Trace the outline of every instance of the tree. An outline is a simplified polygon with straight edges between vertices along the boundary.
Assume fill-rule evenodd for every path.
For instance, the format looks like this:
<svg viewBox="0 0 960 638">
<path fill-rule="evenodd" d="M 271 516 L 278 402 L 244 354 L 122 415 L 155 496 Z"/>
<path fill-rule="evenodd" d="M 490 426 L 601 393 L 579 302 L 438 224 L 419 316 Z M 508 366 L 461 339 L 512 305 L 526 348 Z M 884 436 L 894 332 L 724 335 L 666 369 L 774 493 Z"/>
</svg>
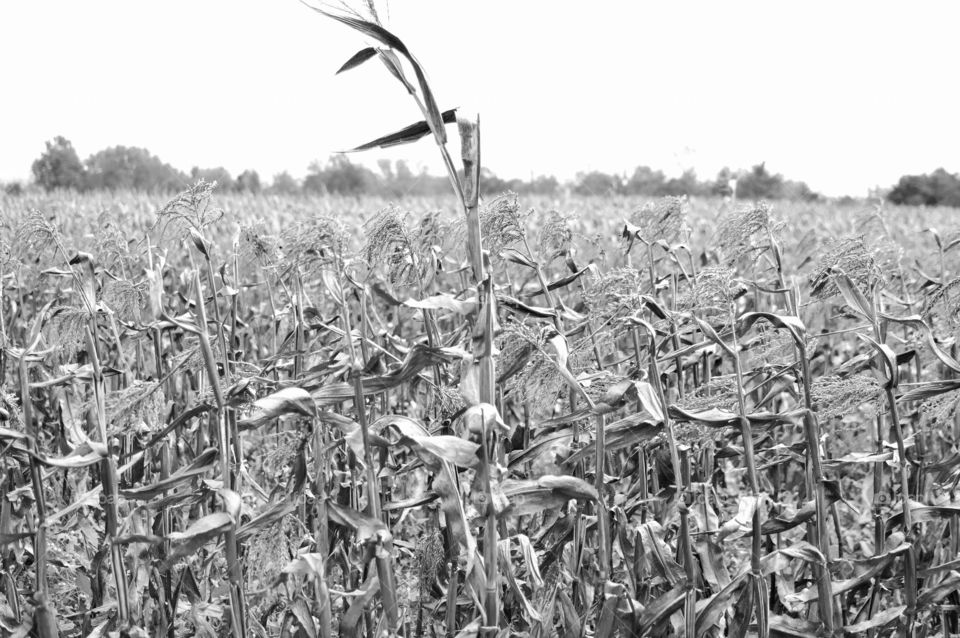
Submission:
<svg viewBox="0 0 960 638">
<path fill-rule="evenodd" d="M 663 189 L 665 181 L 665 176 L 661 171 L 655 170 L 647 166 L 637 166 L 625 186 L 627 194 L 635 195 L 658 196 L 663 195 Z"/>
<path fill-rule="evenodd" d="M 301 191 L 298 182 L 287 172 L 285 171 L 274 175 L 271 185 L 267 190 L 270 194 L 287 195 L 297 194 Z"/>
<path fill-rule="evenodd" d="M 116 146 L 102 150 L 91 156 L 85 162 L 87 169 L 87 187 L 94 189 L 121 190 L 133 190 L 151 192 L 172 192 L 182 189 L 188 181 L 185 175 L 164 162 L 144 148 Z"/>
<path fill-rule="evenodd" d="M 534 178 L 524 187 L 523 191 L 530 194 L 548 196 L 554 196 L 560 191 L 560 184 L 556 177 L 540 175 Z"/>
<path fill-rule="evenodd" d="M 919 175 L 906 175 L 901 177 L 898 183 L 887 195 L 888 200 L 895 204 L 933 206 L 949 206 L 960 207 L 960 176 L 950 173 L 943 168 L 939 168 L 929 174 Z"/>
<path fill-rule="evenodd" d="M 325 165 L 315 161 L 310 165 L 308 174 L 304 181 L 303 187 L 304 191 L 318 193 L 328 193 L 346 195 L 357 195 L 367 192 L 376 182 L 376 176 L 368 169 L 362 166 L 351 163 L 349 159 L 342 155 L 335 155 L 330 158 Z"/>
<path fill-rule="evenodd" d="M 782 199 L 783 177 L 778 174 L 772 174 L 766 168 L 764 162 L 753 166 L 751 170 L 740 178 L 737 183 L 737 197 L 745 199 Z"/>
<path fill-rule="evenodd" d="M 573 190 L 577 195 L 590 195 L 607 196 L 617 194 L 621 194 L 623 190 L 623 181 L 620 176 L 608 174 L 598 171 L 593 171 L 586 173 L 578 173 L 575 182 Z"/>
<path fill-rule="evenodd" d="M 671 178 L 664 183 L 661 192 L 657 195 L 670 196 L 682 196 L 684 195 L 692 197 L 709 194 L 710 189 L 710 185 L 701 183 L 697 178 L 695 171 L 692 169 L 688 169 L 679 177 Z"/>
<path fill-rule="evenodd" d="M 236 177 L 235 187 L 238 191 L 251 193 L 255 194 L 260 192 L 261 186 L 259 175 L 256 170 L 245 170 Z"/>
<path fill-rule="evenodd" d="M 32 171 L 36 182 L 48 192 L 57 188 L 80 190 L 85 187 L 85 171 L 77 153 L 68 139 L 58 135 L 54 140 L 45 142 L 46 150 L 32 165 Z"/>
<path fill-rule="evenodd" d="M 190 179 L 195 182 L 201 179 L 207 182 L 216 182 L 219 191 L 223 192 L 235 190 L 236 183 L 230 174 L 228 170 L 223 167 L 219 167 L 202 169 L 196 166 L 191 169 Z"/>
<path fill-rule="evenodd" d="M 710 186 L 710 194 L 722 197 L 730 197 L 735 195 L 734 190 L 736 186 L 737 173 L 728 167 L 723 167 L 718 173 L 716 178 Z"/>
</svg>

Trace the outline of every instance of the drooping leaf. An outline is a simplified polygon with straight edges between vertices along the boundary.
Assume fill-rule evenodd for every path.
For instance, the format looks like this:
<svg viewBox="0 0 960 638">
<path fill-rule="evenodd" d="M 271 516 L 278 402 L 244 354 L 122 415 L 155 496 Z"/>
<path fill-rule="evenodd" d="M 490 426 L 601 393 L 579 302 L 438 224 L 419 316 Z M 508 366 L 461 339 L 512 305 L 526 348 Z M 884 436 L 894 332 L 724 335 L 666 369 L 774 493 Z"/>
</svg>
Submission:
<svg viewBox="0 0 960 638">
<path fill-rule="evenodd" d="M 716 626 L 728 611 L 746 583 L 749 572 L 742 572 L 719 591 L 704 601 L 699 601 L 696 620 L 697 638 L 700 638 Z"/>
<path fill-rule="evenodd" d="M 268 528 L 281 520 L 287 515 L 296 510 L 296 503 L 292 500 L 284 500 L 271 505 L 251 520 L 245 523 L 237 530 L 236 538 L 239 543 L 244 542 L 262 529 Z"/>
<path fill-rule="evenodd" d="M 201 547 L 229 529 L 234 523 L 234 519 L 227 512 L 217 512 L 207 515 L 194 522 L 184 532 L 172 532 L 166 536 L 166 540 L 170 541 L 172 550 L 163 564 L 169 569 L 179 559 L 193 554 Z"/>
<path fill-rule="evenodd" d="M 885 387 L 889 387 L 896 388 L 899 384 L 899 366 L 897 362 L 897 355 L 889 346 L 880 343 L 871 337 L 858 333 L 857 337 L 868 342 L 879 355 L 884 364 L 885 376 L 886 376 Z"/>
<path fill-rule="evenodd" d="M 177 486 L 209 471 L 215 469 L 215 461 L 218 455 L 217 448 L 208 448 L 200 454 L 186 467 L 179 470 L 169 477 L 144 486 L 118 490 L 120 496 L 130 500 L 139 500 L 144 501 L 149 500 Z"/>
<path fill-rule="evenodd" d="M 565 287 L 576 281 L 586 272 L 591 269 L 589 265 L 568 275 L 548 283 L 547 290 L 550 291 Z M 524 290 L 522 296 L 530 298 L 539 296 L 543 294 L 543 287 L 538 287 L 532 290 Z"/>
<path fill-rule="evenodd" d="M 581 479 L 570 476 L 545 475 L 537 479 L 519 480 L 509 479 L 502 482 L 503 493 L 510 501 L 512 514 L 517 516 L 536 513 L 561 507 L 571 499 L 597 501 L 598 495 L 595 488 Z"/>
<path fill-rule="evenodd" d="M 766 312 L 749 312 L 743 314 L 738 318 L 738 322 L 742 324 L 745 331 L 750 329 L 758 320 L 765 320 L 772 324 L 775 329 L 784 329 L 788 331 L 793 339 L 795 344 L 803 350 L 806 346 L 805 340 L 806 328 L 803 322 L 797 317 Z"/>
<path fill-rule="evenodd" d="M 468 315 L 475 312 L 478 304 L 477 299 L 473 298 L 465 300 L 458 299 L 452 295 L 442 293 L 420 300 L 408 299 L 402 303 L 412 308 L 431 310 L 447 310 L 462 315 Z"/>
<path fill-rule="evenodd" d="M 475 466 L 479 461 L 477 454 L 480 445 L 451 435 L 436 435 L 423 437 L 407 437 L 412 442 L 417 450 L 433 458 L 449 462 L 456 466 L 466 468 Z M 435 465 L 433 462 L 427 465 Z"/>
<path fill-rule="evenodd" d="M 804 619 L 778 615 L 775 614 L 770 616 L 769 623 L 769 629 L 771 638 L 819 638 L 821 635 L 821 624 Z"/>
<path fill-rule="evenodd" d="M 930 398 L 960 389 L 960 380 L 956 379 L 948 379 L 925 382 L 914 386 L 899 396 L 897 402 L 918 401 L 923 401 Z"/>
<path fill-rule="evenodd" d="M 855 624 L 849 625 L 843 627 L 844 632 L 848 634 L 860 634 L 881 628 L 899 619 L 903 616 L 906 609 L 906 605 L 899 605 L 879 611 L 867 620 Z"/>
<path fill-rule="evenodd" d="M 931 506 L 919 504 L 915 504 L 911 502 L 910 510 L 911 516 L 911 523 L 916 524 L 945 519 L 960 515 L 960 505 L 943 505 Z M 903 511 L 901 510 L 887 519 L 886 524 L 886 529 L 890 530 L 897 526 L 901 525 L 903 521 Z"/>
<path fill-rule="evenodd" d="M 425 119 L 405 127 L 393 133 L 385 135 L 351 149 L 350 152 L 358 152 L 376 148 L 386 148 L 414 142 L 430 134 L 432 130 Z M 456 122 L 456 109 L 451 109 L 442 113 L 441 119 L 444 124 Z"/>
<path fill-rule="evenodd" d="M 278 417 L 290 414 L 294 414 L 306 417 L 317 417 L 317 410 L 316 405 L 309 392 L 301 388 L 295 387 L 287 387 L 271 394 L 254 402 L 255 411 L 252 415 L 237 422 L 241 430 L 253 429 L 261 426 Z"/>
<path fill-rule="evenodd" d="M 382 520 L 374 518 L 364 513 L 340 505 L 332 500 L 328 500 L 327 509 L 331 520 L 354 531 L 357 537 L 358 542 L 379 544 L 392 540 L 392 535 Z"/>
<path fill-rule="evenodd" d="M 650 415 L 644 412 L 639 412 L 609 424 L 605 427 L 605 452 L 610 453 L 623 449 L 631 449 L 652 439 L 663 431 L 662 421 L 657 421 Z M 565 466 L 573 466 L 582 461 L 593 457 L 596 453 L 596 446 L 588 445 L 582 447 L 563 461 Z M 557 442 L 552 436 L 548 441 L 546 437 L 537 442 Z M 570 439 L 573 433 L 570 429 L 565 438 Z M 521 452 L 525 455 L 532 449 L 529 448 Z M 511 466 L 515 461 L 515 457 L 511 455 Z"/>
<path fill-rule="evenodd" d="M 658 626 L 666 620 L 676 611 L 682 607 L 686 596 L 685 588 L 682 586 L 677 586 L 657 598 L 649 605 L 644 610 L 641 616 L 639 624 L 639 631 L 640 635 L 649 635 L 646 633 Z"/>
<path fill-rule="evenodd" d="M 446 135 L 441 124 L 441 117 L 437 104 L 422 67 L 403 42 L 395 35 L 380 25 L 352 15 L 342 15 L 333 13 L 323 9 L 307 5 L 316 11 L 330 18 L 340 22 L 352 28 L 369 37 L 373 38 L 404 56 L 413 67 L 422 96 L 428 119 L 431 121 L 438 143 L 442 145 L 446 143 Z"/>
<path fill-rule="evenodd" d="M 317 553 L 304 553 L 295 558 L 282 568 L 281 573 L 284 575 L 297 575 L 306 577 L 311 580 L 325 577 L 324 566 L 324 555 Z"/>
<path fill-rule="evenodd" d="M 922 608 L 934 604 L 938 603 L 945 597 L 955 591 L 960 590 L 960 574 L 953 572 L 943 580 L 933 586 L 927 585 L 918 597 L 918 606 Z"/>
<path fill-rule="evenodd" d="M 899 555 L 911 549 L 909 544 L 904 543 L 883 554 L 863 560 L 854 562 L 858 574 L 852 578 L 832 583 L 832 592 L 835 597 L 847 592 L 870 580 L 885 568 Z M 812 586 L 793 596 L 791 602 L 807 603 L 817 599 L 818 593 L 816 586 Z"/>
<path fill-rule="evenodd" d="M 714 329 L 714 328 L 702 320 L 694 316 L 693 318 L 700 330 L 706 338 L 720 347 L 730 356 L 736 356 L 736 355 L 731 346 L 726 343 Z"/>
<path fill-rule="evenodd" d="M 876 321 L 876 312 L 873 305 L 849 276 L 842 272 L 838 271 L 833 271 L 832 277 L 846 304 L 852 309 L 864 317 L 872 322 Z"/>
<path fill-rule="evenodd" d="M 74 469 L 89 466 L 100 462 L 108 456 L 108 451 L 106 446 L 99 442 L 88 440 L 80 445 L 69 455 L 62 457 L 51 457 L 36 453 L 30 452 L 38 461 L 45 466 Z"/>
</svg>

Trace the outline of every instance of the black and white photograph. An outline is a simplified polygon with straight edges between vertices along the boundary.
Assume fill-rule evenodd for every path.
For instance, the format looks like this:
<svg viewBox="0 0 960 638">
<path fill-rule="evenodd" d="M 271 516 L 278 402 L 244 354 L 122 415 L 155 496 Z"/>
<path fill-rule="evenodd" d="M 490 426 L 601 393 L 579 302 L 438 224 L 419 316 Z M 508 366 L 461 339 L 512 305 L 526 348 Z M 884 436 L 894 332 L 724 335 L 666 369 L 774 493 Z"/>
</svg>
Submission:
<svg viewBox="0 0 960 638">
<path fill-rule="evenodd" d="M 958 638 L 960 629 L 960 4 L 938 1 L 482 0 L 34 0 L 0 5 L 0 638 Z"/>
</svg>

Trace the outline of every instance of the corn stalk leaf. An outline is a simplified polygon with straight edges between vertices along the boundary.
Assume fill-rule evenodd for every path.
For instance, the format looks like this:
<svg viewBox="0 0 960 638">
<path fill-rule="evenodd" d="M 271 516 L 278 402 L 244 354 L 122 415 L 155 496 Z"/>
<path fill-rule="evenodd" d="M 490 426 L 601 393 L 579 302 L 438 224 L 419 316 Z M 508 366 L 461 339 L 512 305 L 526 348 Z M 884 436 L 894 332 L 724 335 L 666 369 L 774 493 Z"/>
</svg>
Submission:
<svg viewBox="0 0 960 638">
<path fill-rule="evenodd" d="M 392 539 L 392 535 L 382 520 L 370 516 L 347 507 L 342 506 L 332 500 L 328 500 L 327 508 L 330 519 L 335 522 L 354 531 L 358 541 L 365 544 L 370 543 L 381 544 Z"/>
<path fill-rule="evenodd" d="M 395 35 L 378 24 L 373 23 L 354 16 L 336 14 L 308 5 L 312 9 L 328 17 L 346 25 L 398 52 L 406 58 L 413 68 L 421 91 L 428 119 L 432 122 L 439 145 L 446 144 L 446 136 L 440 121 L 440 114 L 434 97 L 421 66 L 401 40 Z"/>
<path fill-rule="evenodd" d="M 927 382 L 922 383 L 913 387 L 899 396 L 897 402 L 918 401 L 922 401 L 949 392 L 960 389 L 960 380 L 954 379 L 946 379 Z"/>
<path fill-rule="evenodd" d="M 856 570 L 858 575 L 848 579 L 832 582 L 832 591 L 835 596 L 843 594 L 870 580 L 882 571 L 899 555 L 909 550 L 911 545 L 904 543 L 888 552 L 862 561 L 853 561 Z M 817 586 L 811 586 L 801 592 L 790 597 L 789 603 L 808 603 L 818 598 Z"/>
<path fill-rule="evenodd" d="M 392 133 L 383 136 L 353 148 L 348 152 L 359 152 L 376 148 L 387 148 L 414 142 L 430 134 L 432 130 L 426 121 L 421 120 Z M 456 109 L 451 109 L 442 113 L 439 120 L 444 124 L 456 122 Z"/>
<path fill-rule="evenodd" d="M 705 600 L 698 601 L 696 620 L 696 637 L 700 638 L 718 625 L 725 614 L 730 608 L 735 596 L 739 596 L 741 588 L 745 585 L 749 572 L 741 573 L 715 594 Z"/>
<path fill-rule="evenodd" d="M 785 315 L 780 315 L 768 312 L 749 312 L 743 314 L 738 318 L 738 322 L 742 324 L 744 331 L 748 330 L 758 321 L 762 319 L 767 321 L 772 324 L 775 329 L 786 329 L 791 335 L 796 345 L 803 350 L 806 346 L 805 340 L 806 328 L 802 321 L 798 317 Z"/>
<path fill-rule="evenodd" d="M 503 494 L 508 497 L 511 505 L 511 513 L 516 516 L 536 513 L 565 506 L 571 499 L 594 501 L 598 500 L 598 493 L 594 487 L 581 479 L 571 476 L 544 475 L 537 479 L 523 480 L 508 479 L 502 482 Z"/>
<path fill-rule="evenodd" d="M 309 392 L 301 388 L 295 387 L 287 387 L 271 394 L 254 402 L 255 412 L 249 417 L 239 421 L 238 426 L 243 430 L 254 429 L 281 416 L 292 414 L 308 417 L 317 417 L 317 408 Z"/>
<path fill-rule="evenodd" d="M 378 51 L 375 47 L 366 47 L 355 54 L 340 67 L 336 73 L 339 74 L 357 67 L 377 55 Z"/>
<path fill-rule="evenodd" d="M 207 448 L 191 462 L 189 466 L 183 468 L 167 478 L 144 486 L 118 490 L 119 495 L 127 499 L 144 501 L 149 500 L 195 477 L 215 468 L 215 461 L 218 455 L 217 448 Z"/>
<path fill-rule="evenodd" d="M 184 532 L 172 532 L 166 536 L 166 540 L 171 541 L 171 550 L 164 562 L 164 568 L 169 569 L 180 559 L 194 553 L 201 547 L 229 529 L 234 523 L 234 518 L 225 512 L 216 512 L 201 518 L 193 523 Z"/>
<path fill-rule="evenodd" d="M 875 630 L 883 627 L 901 618 L 906 610 L 906 605 L 898 605 L 878 612 L 872 617 L 865 621 L 843 627 L 843 631 L 848 634 L 859 634 Z"/>
<path fill-rule="evenodd" d="M 657 598 L 649 605 L 644 609 L 639 622 L 639 635 L 644 635 L 653 628 L 658 626 L 670 617 L 672 614 L 683 606 L 686 595 L 686 590 L 685 586 L 680 585 L 663 594 Z"/>
<path fill-rule="evenodd" d="M 886 372 L 885 388 L 896 388 L 899 384 L 899 367 L 897 361 L 897 355 L 889 346 L 880 343 L 871 337 L 858 333 L 857 337 L 869 343 L 880 356 L 885 365 L 884 368 Z"/>
<path fill-rule="evenodd" d="M 807 620 L 788 616 L 783 616 L 774 614 L 770 616 L 769 621 L 770 638 L 817 638 L 821 635 L 821 624 Z"/>
<path fill-rule="evenodd" d="M 876 319 L 875 309 L 873 305 L 849 276 L 842 272 L 833 271 L 833 279 L 845 302 L 849 307 L 873 323 Z"/>
</svg>

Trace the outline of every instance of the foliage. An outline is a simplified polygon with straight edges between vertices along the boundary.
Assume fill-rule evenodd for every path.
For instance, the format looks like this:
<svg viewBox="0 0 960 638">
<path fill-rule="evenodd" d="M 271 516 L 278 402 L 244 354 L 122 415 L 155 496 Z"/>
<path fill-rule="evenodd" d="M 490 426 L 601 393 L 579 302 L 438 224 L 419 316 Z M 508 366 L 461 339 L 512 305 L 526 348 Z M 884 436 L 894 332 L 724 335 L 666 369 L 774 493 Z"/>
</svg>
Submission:
<svg viewBox="0 0 960 638">
<path fill-rule="evenodd" d="M 147 149 L 134 147 L 116 146 L 97 152 L 85 161 L 86 171 L 85 184 L 86 188 L 97 190 L 137 190 L 145 192 L 174 192 L 184 187 L 187 182 L 187 177 L 150 153 Z"/>
<path fill-rule="evenodd" d="M 960 175 L 950 173 L 941 167 L 929 174 L 902 176 L 895 187 L 887 194 L 887 199 L 894 204 L 933 206 L 960 206 Z"/>
<path fill-rule="evenodd" d="M 615 635 L 681 635 L 686 599 L 695 602 L 697 631 L 725 635 L 767 613 L 771 633 L 822 632 L 816 565 L 827 559 L 838 628 L 875 627 L 879 636 L 954 621 L 955 609 L 938 603 L 960 590 L 949 574 L 955 513 L 947 496 L 956 477 L 953 360 L 940 341 L 954 325 L 957 252 L 944 252 L 942 288 L 909 269 L 900 281 L 876 250 L 889 234 L 921 271 L 941 271 L 930 225 L 950 237 L 955 211 L 937 208 L 880 210 L 867 224 L 824 204 L 745 206 L 731 210 L 722 200 L 570 200 L 571 217 L 534 198 L 497 197 L 480 214 L 495 260 L 499 405 L 488 417 L 470 407 L 472 364 L 468 357 L 477 302 L 461 284 L 462 233 L 439 199 L 391 209 L 372 199 L 263 197 L 214 191 L 204 183 L 170 201 L 140 196 L 1 195 L 0 270 L 0 422 L 5 572 L 0 622 L 25 631 L 52 618 L 63 637 L 121 630 L 188 635 L 230 626 L 234 603 L 257 633 L 376 633 L 384 598 L 370 578 L 379 555 L 393 561 L 400 618 L 409 636 L 465 629 L 482 615 L 470 600 L 482 595 L 483 516 L 478 517 L 481 427 L 503 428 L 502 473 L 495 481 L 506 502 L 498 579 L 503 632 L 585 631 Z M 825 546 L 805 533 L 817 527 L 817 498 L 805 476 L 811 457 L 803 417 L 808 389 L 823 448 Z M 603 497 L 610 516 L 609 569 L 603 576 L 595 494 Z M 898 457 L 910 463 L 911 523 L 904 529 Z M 894 381 L 874 338 L 870 315 L 882 323 L 898 375 Z M 117 471 L 116 520 L 100 497 L 111 458 Z M 602 491 L 593 492 L 598 426 L 606 437 Z M 627 253 L 614 207 L 629 209 L 635 240 Z M 371 492 L 360 426 L 362 413 L 377 477 Z M 381 520 L 361 513 L 370 492 L 384 500 Z M 753 429 L 750 462 L 737 416 L 742 409 Z M 100 447 L 98 390 L 110 448 Z M 758 571 L 753 572 L 755 518 L 761 529 Z M 231 576 L 225 551 L 236 546 L 240 571 Z M 238 446 L 218 432 L 235 422 Z M 447 614 L 450 587 L 462 602 Z M 535 275 L 538 268 L 549 286 L 550 303 Z M 787 280 L 798 286 L 800 297 L 785 296 Z M 871 297 L 875 285 L 899 292 Z M 356 377 L 366 400 L 353 399 Z M 766 596 L 744 594 L 761 583 Z"/>
<path fill-rule="evenodd" d="M 285 195 L 292 195 L 300 192 L 300 187 L 298 183 L 288 172 L 284 171 L 275 175 L 267 191 L 272 194 Z"/>
<path fill-rule="evenodd" d="M 62 189 L 82 190 L 86 185 L 84 167 L 70 141 L 61 136 L 57 136 L 54 140 L 45 142 L 46 150 L 32 165 L 32 173 L 37 184 L 47 191 Z"/>
<path fill-rule="evenodd" d="M 326 163 L 314 162 L 309 168 L 308 174 L 303 183 L 303 191 L 311 193 L 346 195 L 359 195 L 366 192 L 375 179 L 373 172 L 366 168 L 351 162 L 344 155 L 335 155 L 330 157 Z"/>
<path fill-rule="evenodd" d="M 766 199 L 770 200 L 787 199 L 795 201 L 810 201 L 819 198 L 805 183 L 786 180 L 782 175 L 772 173 L 766 168 L 765 163 L 754 165 L 751 170 L 737 180 L 736 185 L 736 194 L 738 198 L 755 200 Z"/>
<path fill-rule="evenodd" d="M 226 191 L 236 190 L 236 183 L 228 170 L 224 167 L 202 168 L 196 166 L 191 169 L 190 176 L 191 180 L 195 182 L 201 180 L 210 183 L 215 183 L 221 188 Z"/>
</svg>

